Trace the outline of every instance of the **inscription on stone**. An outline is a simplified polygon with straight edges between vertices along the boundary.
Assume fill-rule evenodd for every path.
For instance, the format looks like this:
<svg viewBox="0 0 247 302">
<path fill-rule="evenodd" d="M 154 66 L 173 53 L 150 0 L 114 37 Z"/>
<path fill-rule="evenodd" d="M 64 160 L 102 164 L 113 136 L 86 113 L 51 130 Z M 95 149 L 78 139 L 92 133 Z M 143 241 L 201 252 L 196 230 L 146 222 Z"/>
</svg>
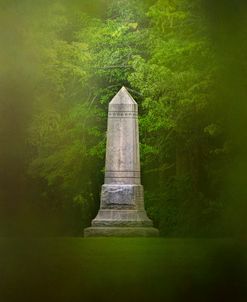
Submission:
<svg viewBox="0 0 247 302">
<path fill-rule="evenodd" d="M 135 198 L 133 186 L 129 185 L 111 185 L 113 186 L 107 185 L 109 186 L 102 186 L 101 197 L 101 202 L 102 208 L 133 208 L 135 205 Z"/>
</svg>

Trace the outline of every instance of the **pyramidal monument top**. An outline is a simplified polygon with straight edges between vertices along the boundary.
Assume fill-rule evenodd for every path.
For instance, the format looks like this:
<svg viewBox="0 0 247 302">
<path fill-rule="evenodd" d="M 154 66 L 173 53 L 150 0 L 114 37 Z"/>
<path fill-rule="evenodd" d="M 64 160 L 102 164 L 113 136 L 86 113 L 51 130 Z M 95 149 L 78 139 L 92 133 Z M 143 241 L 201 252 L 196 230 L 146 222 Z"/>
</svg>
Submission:
<svg viewBox="0 0 247 302">
<path fill-rule="evenodd" d="M 133 98 L 129 93 L 127 89 L 123 86 L 122 87 L 118 92 L 113 98 L 110 103 L 111 104 L 137 104 L 135 100 Z"/>
</svg>

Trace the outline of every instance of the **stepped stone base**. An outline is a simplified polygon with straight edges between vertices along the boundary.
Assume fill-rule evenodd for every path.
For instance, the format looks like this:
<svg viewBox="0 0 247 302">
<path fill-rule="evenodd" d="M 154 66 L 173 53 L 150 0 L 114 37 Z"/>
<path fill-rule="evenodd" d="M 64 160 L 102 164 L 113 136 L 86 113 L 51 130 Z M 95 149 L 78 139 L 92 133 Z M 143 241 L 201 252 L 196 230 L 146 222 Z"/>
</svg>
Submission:
<svg viewBox="0 0 247 302">
<path fill-rule="evenodd" d="M 158 237 L 160 232 L 156 229 L 152 227 L 89 227 L 85 229 L 84 230 L 84 237 Z"/>
<path fill-rule="evenodd" d="M 152 227 L 152 222 L 147 216 L 145 210 L 127 210 L 105 209 L 100 209 L 96 217 L 92 222 L 92 227 Z"/>
<path fill-rule="evenodd" d="M 92 227 L 84 228 L 84 237 L 140 237 L 155 237 L 159 236 L 159 231 L 153 227 L 152 221 L 147 217 L 145 210 L 128 210 L 104 209 L 100 209 L 97 216 L 92 222 Z"/>
</svg>

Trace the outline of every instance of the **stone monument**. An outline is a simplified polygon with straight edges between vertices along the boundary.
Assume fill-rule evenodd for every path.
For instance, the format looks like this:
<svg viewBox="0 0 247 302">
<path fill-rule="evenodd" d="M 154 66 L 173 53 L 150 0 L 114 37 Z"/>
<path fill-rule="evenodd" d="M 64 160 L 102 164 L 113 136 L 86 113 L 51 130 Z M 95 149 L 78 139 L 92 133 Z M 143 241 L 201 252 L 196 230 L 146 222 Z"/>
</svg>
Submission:
<svg viewBox="0 0 247 302">
<path fill-rule="evenodd" d="M 100 209 L 96 217 L 92 222 L 92 226 L 84 230 L 84 236 L 142 236 L 158 236 L 158 230 L 152 227 L 152 221 L 148 218 L 144 207 L 143 188 L 141 184 L 140 173 L 139 142 L 138 119 L 138 105 L 129 93 L 125 87 L 122 87 L 109 104 L 107 134 L 105 177 L 104 186 L 102 184 Z"/>
</svg>

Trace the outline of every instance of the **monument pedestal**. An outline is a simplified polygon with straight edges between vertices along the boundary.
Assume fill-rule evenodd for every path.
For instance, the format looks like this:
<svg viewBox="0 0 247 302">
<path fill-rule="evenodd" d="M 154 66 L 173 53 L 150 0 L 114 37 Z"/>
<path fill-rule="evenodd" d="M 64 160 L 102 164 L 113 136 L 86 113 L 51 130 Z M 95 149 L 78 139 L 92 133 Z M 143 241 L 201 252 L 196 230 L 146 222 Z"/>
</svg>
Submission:
<svg viewBox="0 0 247 302">
<path fill-rule="evenodd" d="M 118 236 L 125 237 L 148 236 L 158 236 L 159 233 L 157 229 L 153 228 L 153 223 L 147 216 L 144 206 L 143 187 L 140 180 L 139 140 L 138 121 L 138 108 L 137 104 L 129 94 L 125 88 L 123 87 L 109 104 L 107 136 L 106 157 L 105 182 L 101 190 L 101 196 L 100 209 L 96 217 L 92 222 L 92 226 L 84 230 L 84 236 Z"/>
<path fill-rule="evenodd" d="M 124 185 L 106 184 L 102 186 L 101 195 L 101 206 L 96 218 L 92 222 L 92 227 L 86 228 L 84 231 L 84 237 L 95 236 L 105 236 L 132 237 L 147 236 L 155 237 L 159 235 L 158 230 L 152 227 L 153 225 L 152 221 L 147 216 L 144 208 L 143 195 L 143 185 Z"/>
<path fill-rule="evenodd" d="M 120 226 L 122 227 L 89 227 L 85 229 L 84 230 L 84 237 L 157 237 L 159 236 L 159 232 L 156 228 L 150 227 L 126 227 Z"/>
</svg>

